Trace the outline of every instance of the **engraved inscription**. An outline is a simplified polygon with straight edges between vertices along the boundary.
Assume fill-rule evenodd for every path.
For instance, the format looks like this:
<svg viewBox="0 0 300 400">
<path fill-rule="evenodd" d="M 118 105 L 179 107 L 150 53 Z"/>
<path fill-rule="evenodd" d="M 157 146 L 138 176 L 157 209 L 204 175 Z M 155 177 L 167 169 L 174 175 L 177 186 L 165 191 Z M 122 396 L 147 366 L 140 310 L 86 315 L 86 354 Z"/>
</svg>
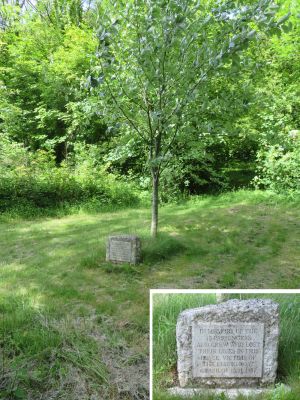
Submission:
<svg viewBox="0 0 300 400">
<path fill-rule="evenodd" d="M 111 240 L 110 245 L 110 259 L 114 261 L 119 261 L 130 262 L 131 260 L 132 246 L 131 241 L 123 241 Z"/>
<path fill-rule="evenodd" d="M 260 378 L 262 375 L 263 353 L 264 327 L 264 323 L 194 323 L 192 326 L 192 347 L 193 377 L 223 377 L 227 378 L 236 377 L 256 377 Z"/>
</svg>

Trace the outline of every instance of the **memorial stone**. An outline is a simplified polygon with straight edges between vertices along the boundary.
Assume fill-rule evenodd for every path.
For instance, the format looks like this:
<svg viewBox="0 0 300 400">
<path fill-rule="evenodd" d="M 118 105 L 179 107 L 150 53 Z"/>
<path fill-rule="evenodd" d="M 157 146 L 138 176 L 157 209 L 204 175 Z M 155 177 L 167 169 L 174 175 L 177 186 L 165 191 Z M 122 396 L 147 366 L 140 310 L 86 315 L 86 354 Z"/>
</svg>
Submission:
<svg viewBox="0 0 300 400">
<path fill-rule="evenodd" d="M 113 236 L 109 236 L 107 243 L 106 254 L 106 261 L 109 261 L 117 263 L 121 263 L 128 262 L 126 263 L 136 264 L 140 261 L 140 257 L 141 245 L 140 240 L 137 236 L 131 235 L 115 235 Z"/>
<path fill-rule="evenodd" d="M 186 310 L 179 315 L 177 325 L 178 380 L 181 388 L 253 388 L 266 387 L 274 383 L 276 377 L 278 348 L 279 326 L 279 308 L 278 304 L 268 299 L 252 299 L 250 300 L 230 300 L 223 303 Z"/>
</svg>

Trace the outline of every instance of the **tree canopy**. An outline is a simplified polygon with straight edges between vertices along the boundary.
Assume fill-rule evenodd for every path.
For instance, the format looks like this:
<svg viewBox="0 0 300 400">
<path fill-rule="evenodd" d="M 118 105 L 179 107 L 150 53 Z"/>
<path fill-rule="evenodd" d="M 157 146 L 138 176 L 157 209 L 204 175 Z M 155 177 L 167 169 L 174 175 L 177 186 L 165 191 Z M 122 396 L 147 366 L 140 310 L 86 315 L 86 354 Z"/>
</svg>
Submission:
<svg viewBox="0 0 300 400">
<path fill-rule="evenodd" d="M 1 3 L 0 16 L 0 118 L 1 146 L 8 154 L 8 141 L 13 149 L 21 145 L 29 152 L 45 152 L 54 157 L 54 169 L 66 165 L 73 170 L 84 153 L 91 169 L 97 168 L 131 182 L 141 189 L 153 189 L 153 215 L 152 232 L 156 234 L 158 202 L 187 194 L 198 194 L 248 184 L 255 175 L 254 184 L 279 190 L 297 190 L 297 175 L 299 140 L 299 6 L 295 0 L 218 1 L 214 0 L 198 1 L 161 0 L 155 1 L 81 1 L 69 0 L 13 1 Z M 289 182 L 282 188 L 273 183 L 279 170 L 283 171 Z"/>
</svg>

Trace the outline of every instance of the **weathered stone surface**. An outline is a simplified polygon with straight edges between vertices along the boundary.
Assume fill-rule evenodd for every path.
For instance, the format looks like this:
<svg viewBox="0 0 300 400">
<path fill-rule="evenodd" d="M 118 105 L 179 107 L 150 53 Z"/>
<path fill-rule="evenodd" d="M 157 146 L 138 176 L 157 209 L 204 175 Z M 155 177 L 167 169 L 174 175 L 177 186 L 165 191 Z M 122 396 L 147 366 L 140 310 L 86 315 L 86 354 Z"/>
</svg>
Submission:
<svg viewBox="0 0 300 400">
<path fill-rule="evenodd" d="M 199 389 L 174 387 L 167 390 L 170 395 L 185 397 L 192 397 L 198 395 L 221 395 L 223 392 L 226 396 L 226 397 L 233 400 L 237 398 L 242 395 L 246 397 L 250 397 L 265 394 L 271 395 L 278 390 L 274 388 L 253 388 L 223 389 L 219 388 L 213 389 Z M 281 385 L 280 389 L 281 399 L 283 394 L 288 394 L 291 390 L 290 386 Z"/>
<path fill-rule="evenodd" d="M 211 387 L 232 388 L 263 387 L 274 383 L 276 377 L 279 329 L 279 307 L 277 303 L 267 299 L 252 299 L 250 300 L 230 300 L 224 303 L 186 310 L 179 315 L 177 325 L 178 378 L 181 387 Z"/>
<path fill-rule="evenodd" d="M 260 323 L 203 323 L 199 322 L 192 324 L 192 353 L 193 367 L 192 372 L 193 378 L 198 377 L 262 377 L 262 366 L 264 331 L 264 324 Z"/>
<path fill-rule="evenodd" d="M 137 264 L 140 260 L 141 244 L 140 240 L 137 236 L 133 235 L 115 235 L 113 236 L 109 236 L 107 243 L 106 254 L 106 261 L 109 261 L 119 263 L 127 262 L 133 264 Z"/>
</svg>

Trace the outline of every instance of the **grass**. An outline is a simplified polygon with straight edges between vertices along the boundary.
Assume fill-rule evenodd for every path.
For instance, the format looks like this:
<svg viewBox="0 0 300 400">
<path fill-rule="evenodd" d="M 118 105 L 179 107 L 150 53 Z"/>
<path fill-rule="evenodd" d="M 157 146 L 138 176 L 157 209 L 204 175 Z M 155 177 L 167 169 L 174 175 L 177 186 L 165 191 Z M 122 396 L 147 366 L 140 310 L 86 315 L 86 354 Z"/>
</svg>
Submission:
<svg viewBox="0 0 300 400">
<path fill-rule="evenodd" d="M 153 315 L 153 333 L 155 340 L 154 344 L 153 365 L 155 365 L 154 374 L 154 381 L 164 381 L 168 385 L 172 385 L 176 374 L 176 324 L 177 318 L 181 311 L 186 309 L 200 307 L 209 304 L 214 304 L 216 301 L 216 297 L 214 294 L 210 295 L 199 295 L 195 296 L 191 295 L 155 294 L 153 301 L 154 312 Z"/>
<path fill-rule="evenodd" d="M 235 400 L 299 400 L 299 390 L 293 390 L 289 392 L 286 389 L 283 385 L 278 385 L 271 393 L 263 395 L 251 396 L 247 396 L 239 395 Z M 206 394 L 196 395 L 192 397 L 188 397 L 188 399 L 197 400 L 228 400 L 228 397 L 224 393 L 218 394 L 220 395 Z M 154 393 L 153 398 L 155 400 L 182 400 L 183 398 L 182 396 L 178 396 L 170 395 L 164 392 L 159 391 Z"/>
<path fill-rule="evenodd" d="M 168 395 L 166 388 L 174 386 L 178 386 L 176 368 L 177 359 L 176 350 L 176 323 L 179 313 L 188 308 L 193 308 L 216 303 L 216 299 L 215 295 L 200 294 L 153 294 L 153 383 L 154 393 L 153 400 L 176 400 L 178 398 Z M 278 366 L 278 380 L 276 390 L 271 394 L 256 396 L 255 399 L 268 400 L 295 400 L 300 398 L 300 362 L 299 353 L 300 349 L 299 345 L 300 341 L 300 294 L 262 294 L 258 295 L 252 294 L 233 294 L 228 297 L 245 299 L 253 297 L 261 297 L 270 298 L 279 303 L 280 307 L 280 332 Z M 211 395 L 205 396 L 204 395 L 192 397 L 196 400 L 227 400 L 227 396 L 217 395 L 215 396 Z M 290 393 L 286 393 L 282 384 L 289 384 L 292 389 Z M 246 397 L 240 396 L 240 400 Z"/>
<path fill-rule="evenodd" d="M 93 214 L 79 213 L 59 218 L 47 217 L 24 220 L 3 215 L 0 219 L 0 319 L 0 382 L 0 399 L 82 399 L 147 399 L 148 372 L 148 289 L 161 287 L 182 288 L 220 288 L 225 287 L 254 288 L 297 288 L 300 283 L 299 239 L 300 228 L 299 217 L 300 205 L 297 198 L 289 200 L 267 192 L 240 191 L 216 197 L 210 196 L 195 198 L 185 203 L 162 207 L 160 214 L 160 234 L 158 240 L 151 239 L 148 232 L 150 221 L 149 209 L 138 208 Z M 137 233 L 143 240 L 143 263 L 137 266 L 115 265 L 105 262 L 105 242 L 109 233 Z"/>
</svg>

